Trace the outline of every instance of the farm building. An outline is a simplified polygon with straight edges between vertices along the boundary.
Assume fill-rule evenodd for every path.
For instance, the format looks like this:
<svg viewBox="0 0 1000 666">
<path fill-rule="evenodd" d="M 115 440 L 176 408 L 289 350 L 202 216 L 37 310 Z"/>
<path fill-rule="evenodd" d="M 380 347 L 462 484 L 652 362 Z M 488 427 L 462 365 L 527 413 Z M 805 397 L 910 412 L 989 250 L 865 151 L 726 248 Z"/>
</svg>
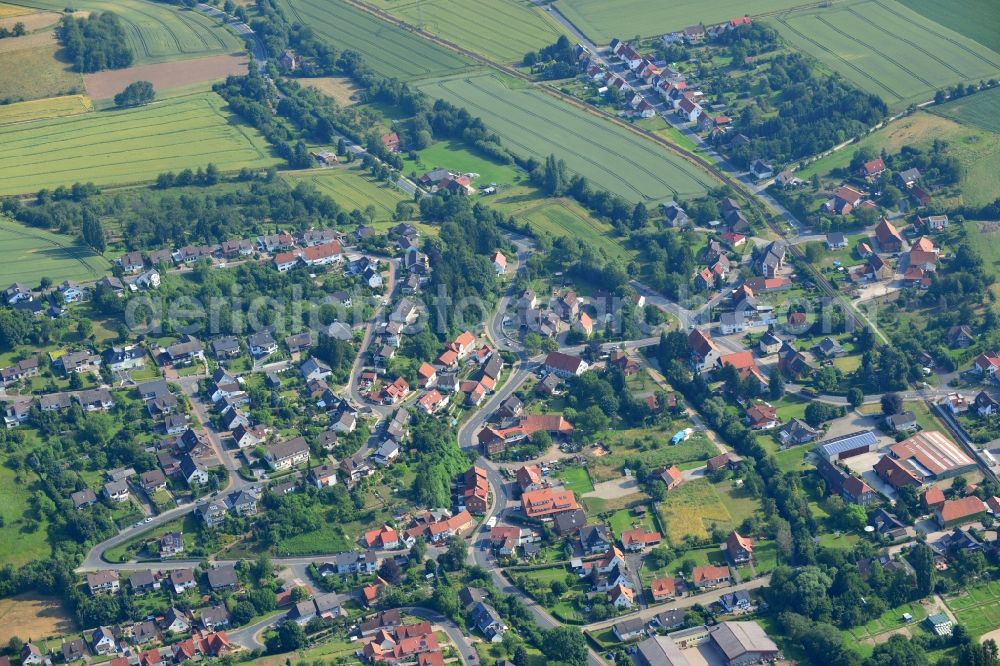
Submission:
<svg viewBox="0 0 1000 666">
<path fill-rule="evenodd" d="M 841 460 L 866 453 L 877 444 L 877 439 L 872 430 L 859 431 L 824 441 L 819 443 L 816 449 L 819 455 L 830 461 L 835 460 Z"/>
<path fill-rule="evenodd" d="M 920 479 L 924 481 L 952 477 L 975 469 L 977 463 L 959 447 L 939 431 L 928 431 L 917 433 L 905 440 L 890 447 L 891 456 L 906 467 Z"/>
</svg>

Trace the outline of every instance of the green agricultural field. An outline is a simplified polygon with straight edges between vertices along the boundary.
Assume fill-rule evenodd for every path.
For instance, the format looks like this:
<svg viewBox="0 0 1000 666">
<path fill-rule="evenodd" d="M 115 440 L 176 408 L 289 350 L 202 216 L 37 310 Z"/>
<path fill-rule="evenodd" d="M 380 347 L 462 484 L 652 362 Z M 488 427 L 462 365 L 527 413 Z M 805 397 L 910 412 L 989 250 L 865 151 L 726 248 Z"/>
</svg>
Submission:
<svg viewBox="0 0 1000 666">
<path fill-rule="evenodd" d="M 376 208 L 375 222 L 391 220 L 398 202 L 412 200 L 402 190 L 375 180 L 359 168 L 337 167 L 318 170 L 304 171 L 285 174 L 286 179 L 293 186 L 299 182 L 308 182 L 315 186 L 318 190 L 334 199 L 340 205 L 349 211 L 355 209 L 363 211 L 371 204 Z"/>
<path fill-rule="evenodd" d="M 945 602 L 954 613 L 958 621 L 974 636 L 980 636 L 995 629 L 1000 627 L 1000 583 L 994 581 L 968 588 L 956 597 L 946 599 Z"/>
<path fill-rule="evenodd" d="M 898 0 L 903 4 L 933 21 L 977 41 L 996 52 L 1000 52 L 1000 14 L 995 0 L 961 0 L 961 2 L 940 2 L 940 0 Z"/>
<path fill-rule="evenodd" d="M 746 14 L 757 15 L 770 13 L 809 4 L 808 0 L 757 0 L 749 8 L 747 2 L 739 0 L 680 0 L 653 2 L 646 0 L 558 0 L 556 8 L 591 40 L 599 44 L 608 44 L 614 37 L 629 40 L 636 35 L 644 37 L 658 36 L 668 32 L 678 31 L 687 26 L 701 22 L 707 25 L 717 24 Z"/>
<path fill-rule="evenodd" d="M 0 529 L 0 544 L 4 545 L 0 551 L 0 561 L 15 566 L 19 566 L 31 561 L 48 557 L 52 551 L 47 540 L 48 521 L 43 518 L 39 521 L 34 520 L 34 514 L 29 503 L 30 498 L 35 490 L 32 486 L 34 475 L 26 471 L 16 473 L 5 465 L 0 465 L 0 483 L 4 487 L 3 501 L 0 505 L 0 515 L 3 519 L 3 525 Z"/>
<path fill-rule="evenodd" d="M 49 277 L 54 284 L 66 280 L 95 280 L 110 271 L 110 262 L 79 243 L 74 238 L 23 225 L 0 216 L 0 283 L 9 285 L 15 281 L 37 286 L 42 277 Z"/>
<path fill-rule="evenodd" d="M 404 172 L 408 174 L 414 172 L 418 177 L 425 172 L 440 167 L 459 173 L 474 173 L 479 175 L 471 184 L 476 187 L 492 183 L 496 183 L 500 188 L 511 186 L 522 181 L 522 173 L 512 164 L 503 164 L 472 149 L 460 141 L 450 140 L 436 142 L 424 149 L 417 152 L 417 161 L 410 160 L 408 156 L 404 156 Z"/>
<path fill-rule="evenodd" d="M 270 156 L 265 142 L 256 130 L 241 124 L 226 111 L 224 101 L 213 92 L 166 100 L 136 109 L 109 111 L 0 127 L 0 144 L 5 145 L 0 160 L 0 171 L 5 175 L 0 184 L 0 194 L 16 194 L 83 181 L 99 184 L 128 183 L 152 180 L 161 172 L 203 166 L 212 161 L 221 171 L 274 164 L 278 161 Z"/>
<path fill-rule="evenodd" d="M 991 89 L 933 107 L 933 112 L 955 120 L 961 123 L 975 126 L 996 133 L 1000 133 L 1000 86 Z"/>
<path fill-rule="evenodd" d="M 353 50 L 359 53 L 370 67 L 382 75 L 408 80 L 438 76 L 472 67 L 472 63 L 446 49 L 416 35 L 402 30 L 340 0 L 283 0 L 292 20 L 310 26 L 317 35 L 340 50 Z"/>
<path fill-rule="evenodd" d="M 526 52 L 533 51 L 555 42 L 561 34 L 572 36 L 545 12 L 527 0 L 492 0 L 488 4 L 477 7 L 461 0 L 433 0 L 421 1 L 405 0 L 400 4 L 390 5 L 389 12 L 430 33 L 499 62 L 519 63 Z"/>
<path fill-rule="evenodd" d="M 135 64 L 147 64 L 244 51 L 244 45 L 240 38 L 211 19 L 193 10 L 185 10 L 166 3 L 141 0 L 75 0 L 68 5 L 77 10 L 94 12 L 111 11 L 118 15 L 123 23 L 135 56 Z M 61 12 L 67 5 L 66 0 L 23 0 L 23 4 L 47 10 Z"/>
<path fill-rule="evenodd" d="M 473 115 L 480 116 L 489 128 L 498 134 L 509 149 L 523 155 L 543 159 L 550 153 L 564 159 L 570 172 L 585 176 L 592 186 L 602 187 L 631 201 L 653 205 L 674 198 L 689 198 L 701 195 L 716 184 L 710 174 L 659 146 L 612 123 L 536 90 L 507 88 L 500 79 L 487 72 L 467 77 L 433 81 L 419 87 L 430 96 L 443 99 L 465 108 Z"/>
<path fill-rule="evenodd" d="M 935 90 L 958 83 L 992 78 L 1000 71 L 1000 55 L 975 41 L 938 24 L 892 0 L 860 0 L 855 2 L 838 3 L 832 6 L 788 12 L 775 18 L 774 25 L 788 42 L 813 56 L 860 87 L 879 95 L 892 107 L 897 109 L 933 98 Z"/>
<path fill-rule="evenodd" d="M 572 236 L 593 247 L 604 249 L 608 256 L 627 259 L 633 254 L 614 238 L 614 230 L 611 225 L 595 219 L 574 202 L 560 200 L 555 203 L 544 203 L 514 215 L 519 221 L 527 222 L 535 232 L 547 233 L 554 237 L 565 236 Z"/>
</svg>

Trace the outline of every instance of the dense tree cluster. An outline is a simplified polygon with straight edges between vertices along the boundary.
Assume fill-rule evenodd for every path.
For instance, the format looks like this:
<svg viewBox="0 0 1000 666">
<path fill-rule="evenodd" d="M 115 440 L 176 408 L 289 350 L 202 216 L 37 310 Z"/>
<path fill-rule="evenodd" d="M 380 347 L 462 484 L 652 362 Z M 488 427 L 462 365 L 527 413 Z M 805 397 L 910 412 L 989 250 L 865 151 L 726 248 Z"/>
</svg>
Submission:
<svg viewBox="0 0 1000 666">
<path fill-rule="evenodd" d="M 68 56 L 74 64 L 74 69 L 79 72 L 92 72 L 129 67 L 134 62 L 134 55 L 129 45 L 124 27 L 116 15 L 110 12 L 92 13 L 88 18 L 75 18 L 70 15 L 62 16 L 56 33 Z"/>
<path fill-rule="evenodd" d="M 446 507 L 451 505 L 451 490 L 454 479 L 468 468 L 469 461 L 459 447 L 453 433 L 431 417 L 417 415 L 411 425 L 411 447 L 417 451 L 417 459 L 415 464 L 416 476 L 412 485 L 413 500 L 426 507 Z"/>
<path fill-rule="evenodd" d="M 137 81 L 130 84 L 113 98 L 117 107 L 129 107 L 145 105 L 151 103 L 155 98 L 155 92 L 152 84 L 148 81 Z"/>
<path fill-rule="evenodd" d="M 736 119 L 735 130 L 752 139 L 749 144 L 731 149 L 729 156 L 737 165 L 746 168 L 753 159 L 760 158 L 785 163 L 822 152 L 865 131 L 885 118 L 888 112 L 886 104 L 876 95 L 863 92 L 836 77 L 819 77 L 814 74 L 812 64 L 801 54 L 778 55 L 772 60 L 766 83 L 770 90 L 779 91 L 776 102 L 777 115 L 764 115 L 756 105 L 747 106 Z"/>
<path fill-rule="evenodd" d="M 525 54 L 522 63 L 525 67 L 530 67 L 539 78 L 545 80 L 571 78 L 577 74 L 578 68 L 577 56 L 573 45 L 565 35 L 561 35 L 556 42 L 537 51 L 532 51 Z"/>
</svg>

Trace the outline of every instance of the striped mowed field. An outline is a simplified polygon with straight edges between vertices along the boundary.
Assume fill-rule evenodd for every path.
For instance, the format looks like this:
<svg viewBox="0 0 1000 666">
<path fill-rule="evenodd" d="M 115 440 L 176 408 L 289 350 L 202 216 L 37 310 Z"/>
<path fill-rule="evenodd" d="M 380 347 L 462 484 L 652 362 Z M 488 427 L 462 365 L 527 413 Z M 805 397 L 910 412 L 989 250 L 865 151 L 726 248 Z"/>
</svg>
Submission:
<svg viewBox="0 0 1000 666">
<path fill-rule="evenodd" d="M 995 77 L 1000 73 L 1000 54 L 909 9 L 894 0 L 859 0 L 852 2 L 837 3 L 829 7 L 792 11 L 776 17 L 772 23 L 790 44 L 810 54 L 858 86 L 880 96 L 892 107 L 897 109 L 932 99 L 935 91 L 962 82 L 978 81 Z"/>
<path fill-rule="evenodd" d="M 469 77 L 440 80 L 418 86 L 433 98 L 442 98 L 480 117 L 489 128 L 501 137 L 505 146 L 516 153 L 544 160 L 551 153 L 565 161 L 569 170 L 587 178 L 591 186 L 605 189 L 633 202 L 644 202 L 649 205 L 680 197 L 688 198 L 700 195 L 719 184 L 709 173 L 650 141 L 610 122 L 544 93 L 529 89 L 510 90 L 496 77 L 486 72 Z"/>
<path fill-rule="evenodd" d="M 37 286 L 42 277 L 49 277 L 55 284 L 65 280 L 81 281 L 98 279 L 110 270 L 110 262 L 78 242 L 72 237 L 26 226 L 0 215 L 0 284 L 10 284 L 16 281 L 25 283 L 31 286 Z"/>
<path fill-rule="evenodd" d="M 376 221 L 391 220 L 398 202 L 412 200 L 404 192 L 393 186 L 378 182 L 359 168 L 342 166 L 305 171 L 291 172 L 284 174 L 290 185 L 294 186 L 299 182 L 306 182 L 312 184 L 321 192 L 330 197 L 348 211 L 356 209 L 363 211 L 371 204 L 376 208 Z"/>
<path fill-rule="evenodd" d="M 387 10 L 430 33 L 499 62 L 510 63 L 520 62 L 526 53 L 554 43 L 561 34 L 571 35 L 542 9 L 534 6 L 530 0 L 492 0 L 479 6 L 458 0 L 410 0 L 389 5 Z"/>
<path fill-rule="evenodd" d="M 214 93 L 205 92 L 169 99 L 136 109 L 108 111 L 54 119 L 0 126 L 0 144 L 5 148 L 0 154 L 0 194 L 19 194 L 76 182 L 92 182 L 99 185 L 152 181 L 159 173 L 214 164 L 222 171 L 271 165 L 278 161 L 269 154 L 266 143 L 256 130 L 238 123 L 225 109 L 225 102 Z"/>
<path fill-rule="evenodd" d="M 40 9 L 61 12 L 69 3 L 76 10 L 94 12 L 112 11 L 119 17 L 124 26 L 135 57 L 135 64 L 149 64 L 209 55 L 223 54 L 244 51 L 242 40 L 215 21 L 193 10 L 183 9 L 177 5 L 143 0 L 74 0 L 68 3 L 64 0 L 19 0 L 19 3 Z"/>
<path fill-rule="evenodd" d="M 354 50 L 362 55 L 367 65 L 381 75 L 409 80 L 439 76 L 469 68 L 473 64 L 445 48 L 377 18 L 340 0 L 284 0 L 290 19 L 311 27 L 317 36 L 340 50 Z"/>
</svg>

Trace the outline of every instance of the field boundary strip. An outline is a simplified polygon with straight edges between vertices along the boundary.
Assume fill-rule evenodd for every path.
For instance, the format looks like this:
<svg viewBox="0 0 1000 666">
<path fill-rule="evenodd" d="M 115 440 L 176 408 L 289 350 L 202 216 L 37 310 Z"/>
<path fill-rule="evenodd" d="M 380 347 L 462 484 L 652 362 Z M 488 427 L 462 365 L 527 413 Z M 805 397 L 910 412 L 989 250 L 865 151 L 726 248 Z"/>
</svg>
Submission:
<svg viewBox="0 0 1000 666">
<path fill-rule="evenodd" d="M 950 29 L 917 12 L 927 23 L 927 25 L 923 25 L 905 14 L 897 11 L 880 0 L 867 0 L 871 3 L 881 7 L 889 13 L 913 25 L 921 28 L 930 34 L 950 43 L 973 56 L 994 67 L 1000 70 L 1000 64 L 953 38 L 932 29 L 931 26 L 937 26 L 952 31 Z M 992 53 L 996 53 L 994 50 L 973 39 L 971 41 L 981 45 Z M 958 34 L 967 39 L 972 39 L 959 33 Z M 904 6 L 909 11 L 915 11 L 908 8 Z"/>
</svg>

